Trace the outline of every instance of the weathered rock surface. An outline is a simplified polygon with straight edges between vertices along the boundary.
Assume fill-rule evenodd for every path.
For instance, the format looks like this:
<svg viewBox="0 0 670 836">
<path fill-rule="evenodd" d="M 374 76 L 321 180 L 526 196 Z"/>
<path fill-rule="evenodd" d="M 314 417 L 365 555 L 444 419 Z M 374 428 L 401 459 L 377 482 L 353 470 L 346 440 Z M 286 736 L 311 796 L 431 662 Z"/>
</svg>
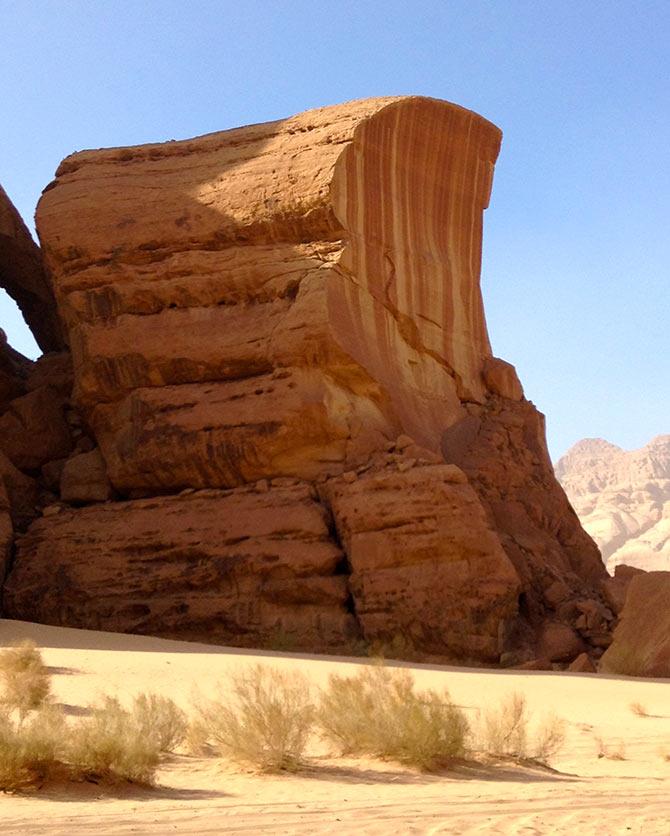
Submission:
<svg viewBox="0 0 670 836">
<path fill-rule="evenodd" d="M 631 578 L 621 619 L 614 633 L 614 641 L 600 661 L 600 672 L 653 677 L 670 677 L 670 572 L 651 572 L 637 574 Z"/>
<path fill-rule="evenodd" d="M 28 230 L 3 188 L 0 185 L 0 286 L 15 300 L 40 347 L 44 351 L 58 351 L 63 347 L 63 341 L 52 290 L 43 266 L 39 251 Z"/>
<path fill-rule="evenodd" d="M 416 97 L 363 100 L 182 142 L 78 153 L 64 160 L 36 212 L 42 249 L 72 352 L 74 391 L 70 399 L 68 359 L 56 354 L 29 371 L 25 392 L 13 398 L 0 423 L 23 440 L 6 453 L 38 482 L 44 514 L 20 540 L 3 595 L 6 614 L 56 623 L 241 643 L 294 642 L 298 647 L 351 649 L 351 642 L 403 639 L 426 655 L 519 665 L 547 652 L 563 664 L 585 649 L 596 656 L 608 642 L 614 615 L 598 596 L 605 568 L 553 475 L 546 448 L 543 418 L 526 399 L 514 368 L 491 354 L 479 285 L 483 209 L 487 206 L 501 133 L 491 123 L 457 105 Z M 32 448 L 18 430 L 45 395 L 61 416 Z M 548 651 L 546 623 L 572 640 Z"/>
<path fill-rule="evenodd" d="M 97 436 L 116 490 L 148 493 L 194 486 L 227 486 L 286 474 L 310 480 L 329 466 L 336 471 L 358 464 L 401 430 L 436 451 L 443 427 L 463 414 L 462 400 L 485 400 L 482 362 L 491 355 L 479 287 L 482 212 L 488 202 L 501 133 L 487 121 L 459 107 L 427 98 L 367 100 L 309 112 L 289 119 L 174 143 L 76 154 L 64 161 L 38 207 L 37 225 L 73 348 L 77 399 Z"/>
<path fill-rule="evenodd" d="M 76 454 L 64 462 L 60 475 L 60 496 L 64 502 L 72 504 L 82 504 L 96 502 L 103 502 L 111 498 L 112 490 L 107 475 L 105 462 L 99 450 L 95 449 L 88 452 Z"/>
<path fill-rule="evenodd" d="M 628 452 L 601 439 L 585 439 L 577 443 L 556 465 L 556 472 L 584 527 L 598 544 L 607 567 L 612 573 L 618 564 L 627 564 L 649 571 L 670 569 L 670 435 L 661 435 L 641 449 Z"/>
<path fill-rule="evenodd" d="M 339 647 L 359 637 L 357 622 L 347 608 L 347 577 L 339 572 L 343 554 L 329 536 L 327 515 L 307 484 L 299 484 L 260 493 L 246 488 L 231 491 L 206 491 L 183 496 L 97 505 L 77 510 L 66 509 L 38 520 L 19 544 L 15 566 L 4 589 L 5 612 L 40 622 L 212 640 L 218 642 L 265 644 L 286 639 L 306 648 Z"/>
<path fill-rule="evenodd" d="M 389 639 L 389 624 L 415 647 L 425 652 L 465 659 L 497 661 L 505 646 L 506 633 L 516 616 L 520 579 L 491 527 L 480 501 L 461 470 L 453 465 L 431 465 L 409 469 L 366 473 L 352 482 L 343 477 L 329 481 L 323 492 L 329 504 L 351 568 L 350 584 L 357 616 L 367 640 Z"/>
</svg>

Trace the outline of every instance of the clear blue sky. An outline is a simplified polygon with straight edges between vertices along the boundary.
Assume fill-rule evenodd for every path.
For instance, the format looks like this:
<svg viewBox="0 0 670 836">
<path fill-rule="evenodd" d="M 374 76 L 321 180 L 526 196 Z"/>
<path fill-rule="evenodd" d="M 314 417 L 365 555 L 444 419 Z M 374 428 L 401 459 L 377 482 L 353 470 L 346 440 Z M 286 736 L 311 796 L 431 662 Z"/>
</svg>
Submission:
<svg viewBox="0 0 670 836">
<path fill-rule="evenodd" d="M 516 364 L 527 394 L 547 416 L 549 443 L 554 457 L 583 436 L 602 436 L 624 447 L 637 447 L 670 426 L 670 0 L 443 0 L 439 2 L 380 0 L 235 0 L 0 0 L 0 179 L 29 223 L 42 188 L 50 181 L 61 158 L 75 150 L 188 137 L 237 125 L 280 118 L 309 108 L 361 97 L 410 93 L 445 98 L 475 110 L 502 127 L 504 140 L 485 226 L 483 288 L 494 353 Z M 6 298 L 1 298 L 0 321 L 16 348 L 34 356 L 35 347 Z"/>
</svg>

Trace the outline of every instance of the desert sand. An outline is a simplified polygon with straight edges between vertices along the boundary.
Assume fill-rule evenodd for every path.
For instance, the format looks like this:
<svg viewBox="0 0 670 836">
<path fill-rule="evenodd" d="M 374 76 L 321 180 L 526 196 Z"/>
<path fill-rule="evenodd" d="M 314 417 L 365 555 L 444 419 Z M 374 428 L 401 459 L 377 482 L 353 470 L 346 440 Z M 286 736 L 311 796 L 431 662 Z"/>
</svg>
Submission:
<svg viewBox="0 0 670 836">
<path fill-rule="evenodd" d="M 670 729 L 670 685 L 668 681 L 587 674 L 486 670 L 411 664 L 418 686 L 450 689 L 453 699 L 471 714 L 515 690 L 523 692 L 535 717 L 553 711 L 568 721 L 566 746 L 548 770 L 507 764 L 494 767 L 463 765 L 441 775 L 426 775 L 390 763 L 330 757 L 317 740 L 310 765 L 301 774 L 273 776 L 257 775 L 215 759 L 176 755 L 162 767 L 155 790 L 128 786 L 112 789 L 91 784 L 44 788 L 27 796 L 0 795 L 0 826 L 3 834 L 134 834 L 299 833 L 526 834 L 669 834 L 670 828 Z M 324 684 L 331 672 L 349 673 L 369 660 L 244 650 L 137 636 L 51 627 L 16 621 L 0 620 L 0 645 L 31 637 L 40 647 L 53 675 L 54 696 L 73 715 L 104 692 L 126 698 L 148 689 L 163 693 L 188 709 L 195 686 L 207 693 L 234 670 L 260 662 L 306 674 L 315 685 Z M 598 756 L 598 738 L 625 756 L 621 761 Z M 640 717 L 629 708 L 632 702 L 641 702 L 650 716 Z"/>
</svg>

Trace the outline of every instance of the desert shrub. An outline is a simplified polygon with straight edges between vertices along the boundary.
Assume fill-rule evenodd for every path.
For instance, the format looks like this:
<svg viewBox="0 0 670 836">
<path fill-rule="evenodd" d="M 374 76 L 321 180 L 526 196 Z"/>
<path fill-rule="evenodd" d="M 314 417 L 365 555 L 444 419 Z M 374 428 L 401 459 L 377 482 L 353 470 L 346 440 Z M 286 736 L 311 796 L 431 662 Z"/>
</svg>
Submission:
<svg viewBox="0 0 670 836">
<path fill-rule="evenodd" d="M 626 760 L 625 744 L 621 741 L 613 742 L 605 742 L 602 737 L 596 736 L 594 739 L 596 747 L 597 757 L 612 760 L 622 761 Z"/>
<path fill-rule="evenodd" d="M 169 698 L 156 694 L 139 694 L 134 700 L 132 707 L 132 716 L 144 734 L 156 741 L 160 752 L 173 752 L 183 741 L 186 735 L 187 727 L 187 719 L 185 713 Z"/>
<path fill-rule="evenodd" d="M 67 768 L 63 761 L 63 741 L 66 736 L 65 719 L 61 711 L 52 706 L 46 706 L 26 717 L 16 712 L 4 711 L 0 713 L 0 791 L 20 791 L 43 783 L 51 778 L 67 772 Z"/>
<path fill-rule="evenodd" d="M 550 715 L 542 720 L 535 728 L 532 735 L 529 730 L 530 718 L 525 698 L 520 693 L 512 693 L 495 708 L 485 709 L 482 715 L 479 734 L 479 747 L 490 757 L 523 760 L 530 759 L 545 762 L 552 758 L 563 746 L 565 738 L 565 722 L 554 715 Z"/>
<path fill-rule="evenodd" d="M 642 717 L 648 717 L 649 715 L 647 710 L 645 706 L 641 702 L 637 701 L 632 701 L 629 705 L 630 710 L 636 715 Z"/>
<path fill-rule="evenodd" d="M 40 652 L 32 642 L 25 641 L 18 645 L 0 651 L 0 701 L 8 710 L 16 709 L 23 717 L 30 711 L 38 708 L 45 703 L 50 693 L 50 677 Z"/>
<path fill-rule="evenodd" d="M 218 754 L 266 772 L 293 771 L 300 767 L 307 742 L 313 726 L 314 710 L 308 683 L 302 676 L 294 674 L 290 676 L 274 668 L 258 665 L 248 670 L 239 672 L 233 676 L 230 691 L 219 695 L 218 699 L 196 701 L 196 719 L 189 735 L 191 744 L 211 745 Z"/>
<path fill-rule="evenodd" d="M 92 707 L 90 716 L 80 719 L 69 728 L 66 758 L 71 767 L 73 776 L 109 782 L 128 781 L 144 784 L 153 784 L 160 758 L 161 746 L 157 735 L 148 734 L 143 713 L 125 709 L 116 698 L 106 697 L 99 706 Z"/>
<path fill-rule="evenodd" d="M 323 737 L 338 747 L 342 754 L 367 755 L 396 761 L 426 770 L 439 768 L 451 759 L 465 754 L 468 731 L 468 723 L 462 711 L 452 703 L 447 692 L 415 691 L 413 678 L 408 671 L 394 671 L 378 664 L 364 667 L 354 676 L 331 675 L 328 688 L 322 693 L 318 713 L 318 723 Z"/>
</svg>

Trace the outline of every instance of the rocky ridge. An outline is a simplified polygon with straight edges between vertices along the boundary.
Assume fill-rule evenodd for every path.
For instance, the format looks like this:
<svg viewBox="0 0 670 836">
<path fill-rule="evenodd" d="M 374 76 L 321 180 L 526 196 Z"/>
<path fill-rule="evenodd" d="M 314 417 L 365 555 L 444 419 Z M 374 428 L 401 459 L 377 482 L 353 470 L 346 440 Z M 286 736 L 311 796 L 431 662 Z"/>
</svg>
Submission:
<svg viewBox="0 0 670 836">
<path fill-rule="evenodd" d="M 11 525 L 2 609 L 7 616 L 54 623 L 246 644 L 342 649 L 400 638 L 422 656 L 500 664 L 565 664 L 583 652 L 597 658 L 609 642 L 617 608 L 607 599 L 603 564 L 552 473 L 541 414 L 526 399 L 513 367 L 491 355 L 479 283 L 483 211 L 488 203 L 501 134 L 493 124 L 454 104 L 415 97 L 363 100 L 181 142 L 77 153 L 63 161 L 37 209 L 44 270 L 56 301 L 48 316 L 61 324 L 69 350 L 27 365 L 3 348 L 9 399 L 0 418 L 3 480 L 24 505 L 0 494 L 0 512 Z"/>
<path fill-rule="evenodd" d="M 608 570 L 612 573 L 617 565 L 626 564 L 650 571 L 670 570 L 670 435 L 660 435 L 638 450 L 626 451 L 601 439 L 585 439 L 577 443 L 557 462 L 556 473 L 583 525 L 599 546 Z"/>
</svg>

